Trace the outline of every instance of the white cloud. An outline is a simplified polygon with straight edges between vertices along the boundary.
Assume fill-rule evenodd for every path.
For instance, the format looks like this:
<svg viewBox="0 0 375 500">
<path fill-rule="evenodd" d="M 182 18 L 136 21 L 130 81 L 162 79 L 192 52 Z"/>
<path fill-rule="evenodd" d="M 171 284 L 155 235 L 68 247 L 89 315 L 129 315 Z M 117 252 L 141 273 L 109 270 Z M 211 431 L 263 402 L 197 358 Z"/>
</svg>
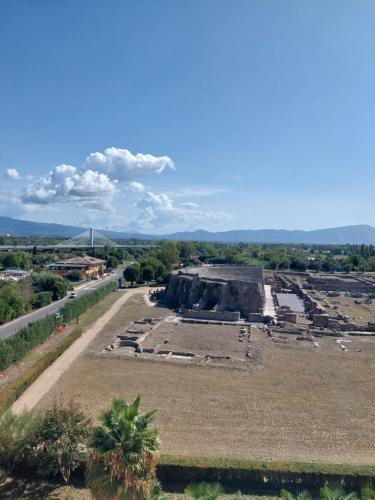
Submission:
<svg viewBox="0 0 375 500">
<path fill-rule="evenodd" d="M 210 220 L 218 220 L 227 219 L 231 216 L 227 213 L 221 212 L 205 211 L 199 208 L 198 204 L 191 202 L 175 203 L 168 195 L 161 193 L 147 192 L 142 199 L 137 202 L 136 207 L 142 210 L 140 215 L 133 221 L 133 227 L 143 230 L 171 230 L 183 228 L 193 228 L 205 221 Z"/>
<path fill-rule="evenodd" d="M 111 147 L 104 150 L 104 153 L 96 152 L 89 155 L 86 159 L 84 167 L 96 170 L 107 174 L 110 179 L 116 179 L 120 181 L 140 177 L 150 173 L 154 173 L 159 174 L 168 168 L 174 170 L 174 164 L 171 158 L 164 156 L 157 157 L 150 154 L 139 153 L 134 155 L 129 150 L 119 148 Z"/>
<path fill-rule="evenodd" d="M 179 207 L 189 210 L 191 210 L 198 209 L 198 205 L 196 203 L 192 202 L 183 202 L 179 204 Z"/>
<path fill-rule="evenodd" d="M 127 185 L 128 190 L 135 192 L 144 192 L 146 188 L 145 187 L 142 183 L 135 181 L 131 182 Z"/>
<path fill-rule="evenodd" d="M 126 149 L 112 147 L 104 150 L 104 154 L 97 152 L 89 155 L 83 165 L 79 168 L 73 165 L 63 164 L 56 166 L 46 175 L 32 181 L 22 192 L 20 198 L 21 202 L 25 204 L 46 205 L 54 203 L 74 203 L 78 206 L 90 207 L 95 210 L 108 211 L 112 208 L 112 200 L 119 188 L 115 187 L 119 181 L 128 180 L 150 173 L 159 174 L 168 168 L 174 169 L 173 161 L 167 156 L 156 157 L 150 154 L 139 153 L 135 155 Z M 125 189 L 140 193 L 146 190 L 143 184 L 134 180 L 128 183 Z M 19 173 L 14 169 L 8 169 L 13 178 Z"/>
<path fill-rule="evenodd" d="M 16 168 L 10 168 L 6 169 L 4 176 L 7 178 L 16 179 L 20 179 L 20 175 Z"/>
<path fill-rule="evenodd" d="M 115 183 L 110 180 L 107 175 L 92 170 L 78 171 L 76 167 L 64 164 L 55 167 L 48 175 L 40 178 L 25 188 L 21 196 L 22 203 L 47 204 L 58 202 L 76 202 L 85 203 L 106 210 L 106 205 L 105 200 L 113 196 L 116 190 Z"/>
<path fill-rule="evenodd" d="M 189 198 L 202 197 L 209 197 L 218 195 L 226 192 L 227 190 L 226 188 L 218 187 L 183 187 L 172 193 L 170 193 L 173 197 L 178 198 L 191 197 Z"/>
</svg>

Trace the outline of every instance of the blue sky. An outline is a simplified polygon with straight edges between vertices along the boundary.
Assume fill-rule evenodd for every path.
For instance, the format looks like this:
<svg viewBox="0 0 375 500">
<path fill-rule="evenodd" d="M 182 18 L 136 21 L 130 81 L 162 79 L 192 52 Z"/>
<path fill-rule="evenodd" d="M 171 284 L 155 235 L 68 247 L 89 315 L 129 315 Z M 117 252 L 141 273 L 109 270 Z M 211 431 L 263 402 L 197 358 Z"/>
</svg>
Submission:
<svg viewBox="0 0 375 500">
<path fill-rule="evenodd" d="M 284 228 L 308 229 L 360 223 L 375 224 L 375 140 L 375 5 L 374 1 L 321 0 L 105 0 L 4 0 L 0 1 L 0 214 L 26 219 L 161 233 L 183 229 Z"/>
</svg>

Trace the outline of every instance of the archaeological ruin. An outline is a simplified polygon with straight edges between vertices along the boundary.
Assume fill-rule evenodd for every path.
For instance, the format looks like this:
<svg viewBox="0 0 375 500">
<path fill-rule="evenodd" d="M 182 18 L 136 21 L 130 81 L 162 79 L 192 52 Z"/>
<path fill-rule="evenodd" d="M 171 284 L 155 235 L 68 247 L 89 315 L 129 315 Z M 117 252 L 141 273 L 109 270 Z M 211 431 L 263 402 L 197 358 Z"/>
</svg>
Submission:
<svg viewBox="0 0 375 500">
<path fill-rule="evenodd" d="M 265 299 L 263 268 L 244 266 L 223 266 L 194 267 L 189 267 L 172 273 L 169 280 L 164 299 L 165 304 L 170 307 L 182 307 L 190 310 L 190 317 L 195 313 L 203 315 L 209 319 L 233 320 L 235 315 L 239 319 L 240 315 L 245 318 L 254 313 L 262 313 Z"/>
</svg>

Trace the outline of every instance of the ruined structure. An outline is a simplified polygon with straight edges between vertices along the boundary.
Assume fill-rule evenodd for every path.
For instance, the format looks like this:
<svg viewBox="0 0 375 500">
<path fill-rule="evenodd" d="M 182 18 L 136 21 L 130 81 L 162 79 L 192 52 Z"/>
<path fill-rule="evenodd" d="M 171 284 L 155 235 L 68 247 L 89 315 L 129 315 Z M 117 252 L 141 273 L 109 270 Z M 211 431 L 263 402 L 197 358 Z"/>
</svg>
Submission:
<svg viewBox="0 0 375 500">
<path fill-rule="evenodd" d="M 350 276 L 334 276 L 328 275 L 320 276 L 309 275 L 308 281 L 313 288 L 320 291 L 334 291 L 341 292 L 343 291 L 353 293 L 375 293 L 375 288 L 374 284 L 363 278 Z"/>
<path fill-rule="evenodd" d="M 263 269 L 255 267 L 241 266 L 212 266 L 208 267 L 190 267 L 171 273 L 164 300 L 169 307 L 176 307 L 183 306 L 190 309 L 222 312 L 226 311 L 231 312 L 237 311 L 246 319 L 250 313 L 262 313 L 265 295 L 264 286 Z"/>
</svg>

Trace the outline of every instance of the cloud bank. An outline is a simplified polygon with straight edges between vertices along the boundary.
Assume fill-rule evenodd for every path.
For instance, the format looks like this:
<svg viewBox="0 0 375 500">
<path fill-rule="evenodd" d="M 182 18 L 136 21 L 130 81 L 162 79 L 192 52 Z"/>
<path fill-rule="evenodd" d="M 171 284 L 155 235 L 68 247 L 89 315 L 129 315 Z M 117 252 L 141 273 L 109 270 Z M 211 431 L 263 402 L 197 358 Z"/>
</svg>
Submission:
<svg viewBox="0 0 375 500">
<path fill-rule="evenodd" d="M 32 181 L 29 176 L 21 177 L 16 169 L 8 169 L 4 175 L 11 179 L 19 179 L 21 183 L 26 183 L 16 200 L 12 194 L 12 203 L 19 210 L 42 212 L 46 217 L 53 212 L 70 222 L 79 216 L 81 220 L 103 225 L 115 224 L 116 228 L 144 230 L 161 232 L 176 229 L 194 228 L 198 225 L 207 221 L 220 221 L 228 218 L 229 214 L 222 212 L 201 209 L 191 198 L 216 195 L 223 191 L 217 188 L 199 189 L 183 186 L 171 193 L 160 193 L 145 185 L 141 180 L 146 177 L 160 175 L 167 171 L 175 170 L 174 161 L 168 156 L 157 156 L 141 153 L 133 154 L 128 149 L 109 147 L 102 153 L 96 152 L 89 154 L 80 166 L 63 163 L 54 167 L 51 171 Z M 7 204 L 3 201 L 3 207 Z"/>
<path fill-rule="evenodd" d="M 194 228 L 196 225 L 208 220 L 226 220 L 231 217 L 230 214 L 223 212 L 201 210 L 197 204 L 192 202 L 185 202 L 177 203 L 167 195 L 162 193 L 157 193 L 149 191 L 137 202 L 136 207 L 142 210 L 140 215 L 133 221 L 133 227 L 142 230 L 150 230 L 157 229 L 159 230 L 173 228 Z"/>
<path fill-rule="evenodd" d="M 95 203 L 99 209 L 106 210 L 115 194 L 117 184 L 124 181 L 149 174 L 160 174 L 166 169 L 174 169 L 174 162 L 167 156 L 158 157 L 151 154 L 133 154 L 126 149 L 112 147 L 104 150 L 104 153 L 96 152 L 89 155 L 80 168 L 71 165 L 63 164 L 56 166 L 46 175 L 41 177 L 27 186 L 23 191 L 20 198 L 23 204 L 35 204 L 46 205 L 54 203 L 87 203 L 91 205 Z M 128 184 L 128 189 L 135 192 L 143 192 L 146 188 L 139 182 L 133 181 Z M 14 178 L 20 178 L 16 169 L 8 169 L 5 175 Z M 98 201 L 103 199 L 104 203 Z"/>
</svg>

